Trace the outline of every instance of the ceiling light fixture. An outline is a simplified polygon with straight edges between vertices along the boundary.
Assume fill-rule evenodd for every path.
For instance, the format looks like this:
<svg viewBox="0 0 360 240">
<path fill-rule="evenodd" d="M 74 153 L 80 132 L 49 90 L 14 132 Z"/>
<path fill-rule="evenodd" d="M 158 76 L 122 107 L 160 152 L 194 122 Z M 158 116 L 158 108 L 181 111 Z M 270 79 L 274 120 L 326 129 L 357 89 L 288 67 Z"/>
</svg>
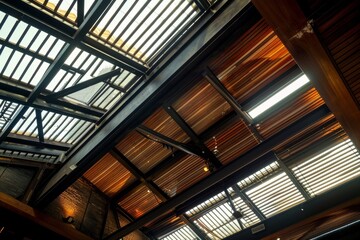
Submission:
<svg viewBox="0 0 360 240">
<path fill-rule="evenodd" d="M 303 86 L 310 82 L 306 75 L 304 74 L 283 88 L 254 108 L 249 111 L 248 113 L 252 118 L 256 118 L 257 117 L 290 95 L 299 89 Z"/>
</svg>

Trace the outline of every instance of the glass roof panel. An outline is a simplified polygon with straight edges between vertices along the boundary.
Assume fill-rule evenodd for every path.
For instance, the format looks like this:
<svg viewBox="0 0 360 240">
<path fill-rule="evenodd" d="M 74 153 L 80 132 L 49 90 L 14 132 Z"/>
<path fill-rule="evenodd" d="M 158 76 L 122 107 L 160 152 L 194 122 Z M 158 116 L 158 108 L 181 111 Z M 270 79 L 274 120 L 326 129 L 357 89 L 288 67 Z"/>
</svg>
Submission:
<svg viewBox="0 0 360 240">
<path fill-rule="evenodd" d="M 161 240 L 183 240 L 185 239 L 190 240 L 199 239 L 193 231 L 188 226 L 184 226 L 180 228 L 179 228 L 174 231 L 171 232 L 164 235 L 159 238 Z"/>
<path fill-rule="evenodd" d="M 57 19 L 64 21 L 73 25 L 76 23 L 78 14 L 78 1 L 76 0 L 22 0 L 25 2 L 36 8 L 46 12 L 47 13 Z M 91 7 L 94 2 L 94 0 L 84 0 L 84 15 L 86 16 Z"/>
<path fill-rule="evenodd" d="M 21 105 L 8 101 L 7 101 L 0 99 L 0 132 L 4 129 L 7 124 L 12 118 L 20 106 Z"/>
<path fill-rule="evenodd" d="M 360 175 L 360 155 L 349 138 L 324 151 L 315 156 L 296 164 L 291 168 L 297 178 L 303 186 L 307 189 L 311 196 L 315 196 L 320 194 Z"/>
<path fill-rule="evenodd" d="M 286 174 L 285 172 L 281 172 L 272 177 L 252 186 L 252 188 L 245 191 L 245 192 L 250 198 L 254 203 L 266 217 L 270 217 L 287 209 L 304 201 L 304 198 Z"/>
<path fill-rule="evenodd" d="M 144 63 L 157 54 L 160 49 L 165 48 L 167 43 L 173 39 L 179 34 L 183 34 L 187 29 L 189 24 L 196 18 L 199 10 L 192 1 L 179 0 L 171 1 L 130 1 L 116 0 L 109 8 L 93 27 L 90 33 L 90 36 L 104 43 L 113 49 L 117 50 L 130 57 Z"/>
</svg>

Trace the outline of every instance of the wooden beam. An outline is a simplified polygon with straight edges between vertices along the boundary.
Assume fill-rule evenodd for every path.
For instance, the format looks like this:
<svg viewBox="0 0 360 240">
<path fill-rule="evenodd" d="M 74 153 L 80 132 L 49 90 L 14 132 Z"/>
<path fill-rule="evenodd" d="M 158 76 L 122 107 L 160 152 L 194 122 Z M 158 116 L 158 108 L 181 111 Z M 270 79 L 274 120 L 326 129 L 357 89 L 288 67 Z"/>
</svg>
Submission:
<svg viewBox="0 0 360 240">
<path fill-rule="evenodd" d="M 311 20 L 307 19 L 296 0 L 271 0 L 267 1 L 259 0 L 253 0 L 252 2 L 263 17 L 273 28 L 279 38 L 287 48 L 298 64 L 311 81 L 328 106 L 352 140 L 355 146 L 360 150 L 360 128 L 357 126 L 360 118 L 360 111 L 357 106 L 335 66 L 325 47 L 323 45 L 319 37 L 311 24 Z"/>
</svg>

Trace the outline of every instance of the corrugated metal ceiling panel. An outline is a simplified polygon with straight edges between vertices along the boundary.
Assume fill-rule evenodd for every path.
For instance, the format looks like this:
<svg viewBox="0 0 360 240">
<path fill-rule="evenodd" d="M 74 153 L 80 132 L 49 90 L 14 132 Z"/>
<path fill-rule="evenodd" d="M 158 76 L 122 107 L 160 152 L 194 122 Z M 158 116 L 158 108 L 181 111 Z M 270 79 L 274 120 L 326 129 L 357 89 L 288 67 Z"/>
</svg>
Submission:
<svg viewBox="0 0 360 240">
<path fill-rule="evenodd" d="M 316 90 L 313 88 L 300 95 L 294 100 L 286 103 L 286 105 L 278 111 L 272 113 L 272 116 L 259 123 L 258 128 L 259 132 L 263 137 L 268 138 L 281 130 L 285 128 L 303 116 L 309 113 L 324 104 L 324 102 Z"/>
<path fill-rule="evenodd" d="M 162 201 L 156 197 L 154 193 L 152 193 L 145 185 L 141 185 L 138 187 L 132 192 L 127 196 L 122 199 L 118 204 L 135 218 L 137 218 L 141 216 L 149 211 L 158 205 Z"/>
<path fill-rule="evenodd" d="M 188 155 L 175 163 L 167 172 L 160 176 L 154 179 L 154 182 L 167 194 L 172 197 L 191 186 L 192 185 L 210 174 L 204 171 L 205 163 L 204 165 L 204 160 L 196 156 Z"/>
<path fill-rule="evenodd" d="M 206 141 L 205 143 L 210 150 L 214 153 L 221 162 L 225 165 L 232 161 L 237 157 L 244 153 L 258 144 L 256 139 L 242 120 L 239 120 L 234 124 L 223 129 L 218 133 L 211 138 Z"/>
<path fill-rule="evenodd" d="M 282 172 L 256 185 L 250 189 L 245 192 L 250 198 L 266 217 L 270 217 L 304 201 L 306 201 L 299 191 L 284 172 Z"/>
<path fill-rule="evenodd" d="M 181 97 L 172 105 L 179 114 L 190 126 L 197 134 L 201 134 L 205 130 L 221 119 L 231 111 L 231 107 L 219 93 L 205 80 L 202 80 L 198 83 Z"/>
<path fill-rule="evenodd" d="M 134 165 L 144 173 L 145 173 L 154 167 L 160 162 L 164 159 L 172 154 L 172 151 L 161 144 L 146 138 L 137 132 L 138 131 L 133 130 L 124 138 L 117 144 L 116 148 L 125 155 L 125 157 L 129 159 Z"/>
<path fill-rule="evenodd" d="M 124 167 L 110 154 L 107 154 L 88 170 L 83 176 L 87 179 L 99 189 L 107 195 L 111 197 L 120 190 L 126 188 L 130 184 L 135 181 L 135 177 Z"/>
<path fill-rule="evenodd" d="M 160 108 L 154 112 L 148 119 L 143 122 L 143 125 L 157 132 L 161 133 L 161 134 L 179 142 L 183 142 L 184 143 L 189 141 L 190 139 L 186 134 L 177 124 L 165 111 L 164 109 Z"/>
<path fill-rule="evenodd" d="M 295 65 L 295 62 L 288 51 L 265 21 L 261 20 L 228 48 L 221 53 L 210 65 L 214 72 L 219 78 L 224 85 L 237 100 L 241 103 L 256 93 L 262 88 L 266 86 L 278 77 Z"/>
</svg>

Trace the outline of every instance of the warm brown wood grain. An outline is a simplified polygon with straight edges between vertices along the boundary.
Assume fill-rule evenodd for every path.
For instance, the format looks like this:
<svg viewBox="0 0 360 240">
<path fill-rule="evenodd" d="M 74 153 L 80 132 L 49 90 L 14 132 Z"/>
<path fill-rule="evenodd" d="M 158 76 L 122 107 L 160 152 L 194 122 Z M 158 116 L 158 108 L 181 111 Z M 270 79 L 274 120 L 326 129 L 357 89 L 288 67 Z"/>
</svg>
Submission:
<svg viewBox="0 0 360 240">
<path fill-rule="evenodd" d="M 299 65 L 312 82 L 330 109 L 334 114 L 359 150 L 360 146 L 360 130 L 358 123 L 360 119 L 360 112 L 357 106 L 347 88 L 336 69 L 326 50 L 304 14 L 295 0 L 272 0 L 268 1 L 256 0 L 252 0 L 253 3 L 260 13 L 274 29 L 274 30 Z"/>
</svg>

